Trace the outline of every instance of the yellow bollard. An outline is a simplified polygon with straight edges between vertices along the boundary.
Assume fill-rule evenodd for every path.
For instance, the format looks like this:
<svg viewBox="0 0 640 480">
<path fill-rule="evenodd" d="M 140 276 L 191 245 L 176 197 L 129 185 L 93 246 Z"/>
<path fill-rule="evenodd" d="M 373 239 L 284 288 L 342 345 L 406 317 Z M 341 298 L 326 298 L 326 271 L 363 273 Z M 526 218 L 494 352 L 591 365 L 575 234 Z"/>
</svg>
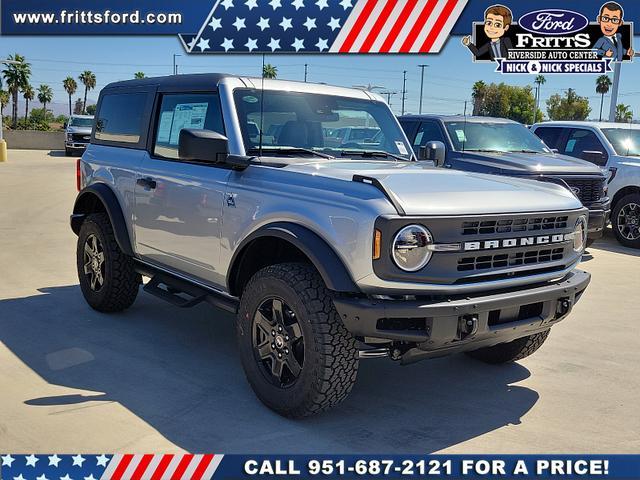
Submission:
<svg viewBox="0 0 640 480">
<path fill-rule="evenodd" d="M 0 139 L 0 163 L 2 162 L 6 162 L 7 160 L 7 145 L 5 140 L 4 139 Z"/>
</svg>

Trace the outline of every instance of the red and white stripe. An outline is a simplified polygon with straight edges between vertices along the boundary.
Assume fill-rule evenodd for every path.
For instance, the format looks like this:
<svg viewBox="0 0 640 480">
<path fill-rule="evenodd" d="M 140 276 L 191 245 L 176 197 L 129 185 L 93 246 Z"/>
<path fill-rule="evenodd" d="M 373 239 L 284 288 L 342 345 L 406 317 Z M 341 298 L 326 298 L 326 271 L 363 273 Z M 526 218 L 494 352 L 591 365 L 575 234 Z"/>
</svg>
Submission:
<svg viewBox="0 0 640 480">
<path fill-rule="evenodd" d="M 144 455 L 124 454 L 115 454 L 103 474 L 101 480 L 210 480 L 223 458 L 223 455 L 206 454 L 202 455 L 186 454 L 148 454 Z"/>
<path fill-rule="evenodd" d="M 329 51 L 333 53 L 437 53 L 441 49 L 469 0 L 358 0 Z"/>
</svg>

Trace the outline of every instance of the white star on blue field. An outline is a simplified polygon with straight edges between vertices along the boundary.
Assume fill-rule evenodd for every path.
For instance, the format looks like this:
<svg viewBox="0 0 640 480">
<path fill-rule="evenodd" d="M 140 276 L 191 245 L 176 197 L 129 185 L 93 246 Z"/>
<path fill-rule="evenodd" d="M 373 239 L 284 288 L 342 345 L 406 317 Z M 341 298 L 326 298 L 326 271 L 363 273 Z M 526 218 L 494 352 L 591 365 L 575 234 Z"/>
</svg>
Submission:
<svg viewBox="0 0 640 480">
<path fill-rule="evenodd" d="M 354 0 L 221 0 L 206 22 L 201 33 L 192 39 L 189 45 L 194 53 L 209 52 L 265 52 L 269 53 L 288 52 L 321 52 L 327 50 L 336 38 L 353 8 Z"/>
</svg>

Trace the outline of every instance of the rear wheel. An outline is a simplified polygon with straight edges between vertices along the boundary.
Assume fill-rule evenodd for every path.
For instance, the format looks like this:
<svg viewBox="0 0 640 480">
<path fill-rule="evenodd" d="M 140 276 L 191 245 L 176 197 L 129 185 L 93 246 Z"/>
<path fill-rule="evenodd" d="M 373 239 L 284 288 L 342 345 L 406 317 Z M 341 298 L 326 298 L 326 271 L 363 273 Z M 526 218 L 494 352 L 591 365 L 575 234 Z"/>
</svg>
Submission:
<svg viewBox="0 0 640 480">
<path fill-rule="evenodd" d="M 242 362 L 248 380 L 255 393 L 265 405 L 282 415 L 293 418 L 308 416 L 325 410 L 343 401 L 351 390 L 356 378 L 358 366 L 358 351 L 355 340 L 341 322 L 328 291 L 318 273 L 310 266 L 303 264 L 281 264 L 263 268 L 251 279 L 242 294 L 237 325 L 237 334 Z"/>
<path fill-rule="evenodd" d="M 551 330 L 547 330 L 540 333 L 520 338 L 511 342 L 497 345 L 469 352 L 466 353 L 471 357 L 489 364 L 497 364 L 510 363 L 528 357 L 540 348 L 547 338 Z"/>
<path fill-rule="evenodd" d="M 612 214 L 612 224 L 614 232 L 619 242 L 623 245 L 631 248 L 640 249 L 640 193 L 632 193 L 619 200 L 614 207 Z"/>
<path fill-rule="evenodd" d="M 133 259 L 122 252 L 117 244 L 108 215 L 104 213 L 98 213 L 87 216 L 81 227 L 78 239 L 77 250 L 77 267 L 81 290 L 88 304 L 97 311 L 104 312 L 114 312 L 121 311 L 132 305 L 136 298 L 141 280 L 141 276 L 135 271 Z"/>
</svg>

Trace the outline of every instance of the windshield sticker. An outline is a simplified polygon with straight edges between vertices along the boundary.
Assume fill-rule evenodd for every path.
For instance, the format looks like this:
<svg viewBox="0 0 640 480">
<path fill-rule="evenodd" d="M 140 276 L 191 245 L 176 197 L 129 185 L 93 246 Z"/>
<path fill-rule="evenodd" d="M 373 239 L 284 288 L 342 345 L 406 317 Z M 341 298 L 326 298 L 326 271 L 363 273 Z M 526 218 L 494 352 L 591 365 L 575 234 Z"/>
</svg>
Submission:
<svg viewBox="0 0 640 480">
<path fill-rule="evenodd" d="M 455 130 L 457 138 L 459 142 L 466 142 L 467 140 L 464 130 Z"/>
<path fill-rule="evenodd" d="M 408 152 L 406 147 L 402 141 L 396 141 L 395 143 L 398 150 L 401 155 L 407 155 L 408 153 Z"/>
</svg>

